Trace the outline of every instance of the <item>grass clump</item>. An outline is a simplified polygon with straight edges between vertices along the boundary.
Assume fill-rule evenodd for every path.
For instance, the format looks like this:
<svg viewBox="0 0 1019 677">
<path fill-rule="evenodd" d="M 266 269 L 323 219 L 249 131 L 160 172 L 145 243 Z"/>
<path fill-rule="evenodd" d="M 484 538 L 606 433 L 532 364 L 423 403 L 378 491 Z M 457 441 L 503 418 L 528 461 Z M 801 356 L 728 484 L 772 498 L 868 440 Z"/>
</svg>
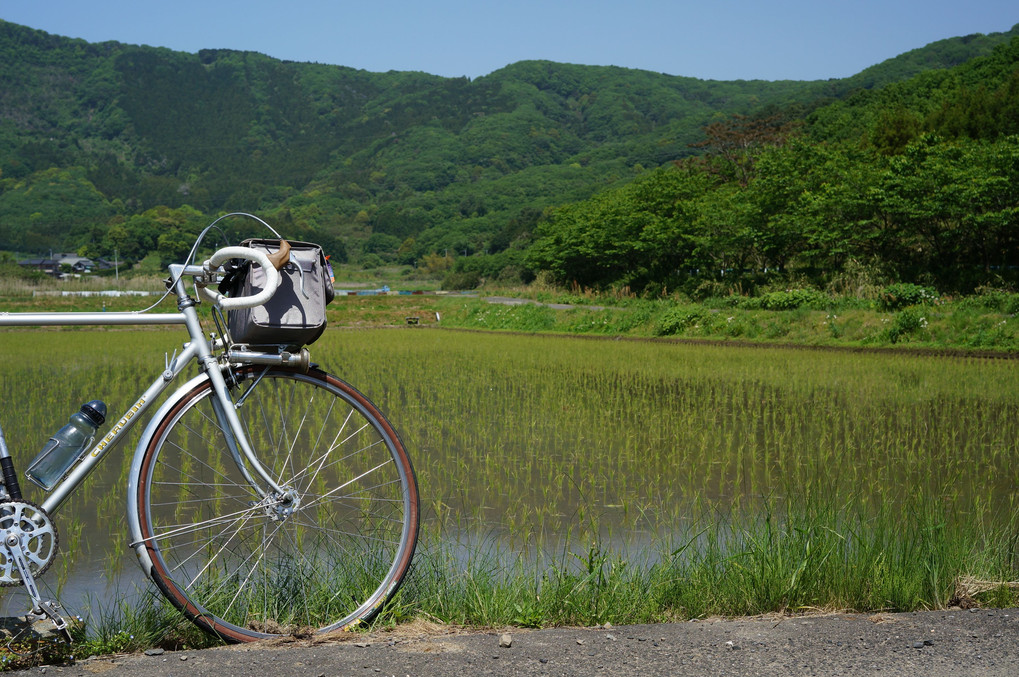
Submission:
<svg viewBox="0 0 1019 677">
<path fill-rule="evenodd" d="M 844 610 L 899 612 L 943 608 L 949 605 L 1015 605 L 1019 594 L 1007 584 L 985 584 L 973 598 L 963 591 L 966 581 L 1004 581 L 1015 574 L 1011 544 L 1016 535 L 1014 523 L 993 538 L 949 521 L 936 505 L 920 506 L 909 520 L 889 510 L 868 516 L 829 504 L 783 508 L 776 505 L 761 506 L 765 512 L 720 519 L 703 516 L 684 535 L 672 534 L 637 550 L 610 546 L 598 537 L 564 544 L 558 554 L 507 552 L 494 542 L 466 551 L 435 541 L 421 552 L 399 602 L 404 619 L 420 614 L 452 624 L 490 627 L 506 625 L 529 627 L 667 622 L 714 616 L 730 617 L 774 613 Z"/>
<path fill-rule="evenodd" d="M 1014 571 L 1010 541 L 1015 535 L 1014 526 L 993 539 L 950 524 L 934 505 L 920 509 L 916 520 L 904 521 L 892 510 L 866 518 L 829 505 L 776 510 L 768 505 L 763 515 L 747 515 L 725 520 L 703 520 L 682 538 L 674 533 L 636 551 L 612 547 L 600 539 L 565 542 L 557 555 L 504 552 L 493 542 L 465 554 L 436 541 L 422 551 L 399 602 L 403 619 L 421 615 L 453 624 L 490 627 L 508 625 L 531 627 L 669 622 L 714 616 L 731 617 L 775 613 L 800 613 L 813 611 L 902 612 L 984 604 L 1011 606 L 1019 602 L 1019 594 L 1007 584 L 986 584 L 974 597 L 960 591 L 963 581 L 1005 581 Z"/>
</svg>

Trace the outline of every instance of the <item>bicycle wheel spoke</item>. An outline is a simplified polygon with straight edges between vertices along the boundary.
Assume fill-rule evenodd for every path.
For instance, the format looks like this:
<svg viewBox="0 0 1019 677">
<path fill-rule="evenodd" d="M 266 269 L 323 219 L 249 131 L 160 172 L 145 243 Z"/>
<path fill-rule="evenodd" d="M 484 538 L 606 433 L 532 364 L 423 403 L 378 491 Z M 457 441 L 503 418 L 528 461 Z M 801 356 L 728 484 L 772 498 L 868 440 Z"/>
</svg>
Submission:
<svg viewBox="0 0 1019 677">
<path fill-rule="evenodd" d="M 287 430 L 286 423 L 291 418 L 290 411 L 294 404 L 295 390 L 291 387 L 287 398 L 281 398 L 280 406 L 281 410 L 279 419 L 281 423 L 281 447 L 287 450 L 286 456 L 280 461 L 277 482 L 281 481 L 286 468 L 290 468 L 292 474 L 292 462 L 294 451 L 294 445 L 296 444 L 308 413 L 307 408 L 293 433 Z M 285 408 L 281 401 L 286 400 Z M 310 399 L 308 405 L 309 409 L 311 405 Z"/>
<path fill-rule="evenodd" d="M 187 452 L 185 448 L 178 444 L 173 444 L 181 454 L 185 456 L 193 462 L 198 464 L 207 471 L 213 473 L 219 479 L 225 480 L 228 483 L 237 486 L 236 481 L 231 479 L 221 472 L 213 468 L 196 455 Z M 187 482 L 183 484 L 199 482 L 208 486 L 209 482 L 205 480 L 200 480 L 195 477 L 186 477 Z M 175 467 L 171 467 L 169 471 L 175 473 L 183 473 L 182 469 Z M 210 442 L 207 448 L 215 448 Z M 166 464 L 165 458 L 160 463 Z M 200 438 L 203 442 L 206 440 Z"/>
<path fill-rule="evenodd" d="M 358 532 L 333 528 L 326 528 L 319 526 L 315 527 L 325 534 L 331 537 L 336 544 L 340 546 L 340 542 L 335 536 L 342 536 L 347 537 L 346 540 L 352 542 L 359 540 L 382 544 L 388 547 L 396 546 L 399 542 L 399 538 L 366 537 L 363 532 Z M 312 523 L 304 523 L 309 527 Z"/>
<path fill-rule="evenodd" d="M 251 513 L 250 509 L 209 519 L 202 522 L 173 525 L 166 527 L 158 533 L 153 535 L 149 540 L 158 538 L 167 539 L 190 533 L 203 531 L 209 527 L 233 523 L 241 516 L 245 516 Z"/>
<path fill-rule="evenodd" d="M 320 471 L 322 471 L 326 461 L 335 449 L 339 448 L 343 444 L 351 439 L 366 428 L 368 424 L 363 425 L 357 430 L 351 433 L 342 442 L 337 442 L 338 437 L 346 430 L 346 425 L 354 414 L 354 410 L 351 410 L 345 420 L 343 425 L 337 432 L 336 437 L 333 442 L 326 451 L 319 458 L 312 461 L 311 465 L 317 465 L 316 471 L 309 479 L 309 483 L 314 481 Z M 294 480 L 295 482 L 303 478 L 303 475 L 294 474 Z M 343 461 L 343 457 L 332 461 L 331 464 L 339 463 Z"/>
<path fill-rule="evenodd" d="M 309 479 L 309 484 L 315 480 L 333 449 L 337 448 L 337 440 L 341 434 L 343 434 L 349 422 L 354 414 L 354 410 L 350 410 L 342 423 L 339 427 L 333 440 L 326 451 L 318 458 L 313 460 L 307 467 L 316 466 L 315 470 L 311 475 Z M 318 449 L 320 444 L 318 444 L 326 428 L 324 424 L 313 449 Z M 295 473 L 294 478 L 295 483 L 302 477 Z M 332 408 L 331 404 L 329 414 L 331 417 Z"/>
<path fill-rule="evenodd" d="M 243 521 L 241 521 L 237 528 L 230 537 L 217 550 L 208 560 L 204 567 L 197 572 L 185 586 L 185 589 L 190 589 L 201 576 L 207 570 L 220 559 L 223 552 L 227 550 L 230 543 L 234 535 L 236 535 L 243 526 Z M 191 556 L 179 562 L 175 568 L 177 570 L 182 570 L 187 563 L 200 552 L 196 550 Z M 220 532 L 220 536 L 227 531 L 226 527 Z M 231 521 L 227 526 L 238 523 L 236 521 Z M 218 538 L 209 541 L 214 543 Z"/>
<path fill-rule="evenodd" d="M 240 593 L 244 590 L 250 577 L 254 573 L 255 567 L 251 566 L 243 581 L 237 587 L 237 591 L 231 599 L 230 603 L 226 607 L 224 614 L 229 614 Z M 256 564 L 263 558 L 266 551 L 265 544 L 267 540 L 263 538 L 261 549 L 254 550 L 241 562 L 233 569 L 238 572 L 253 556 L 258 555 L 258 560 L 256 560 Z M 218 592 L 225 586 L 225 582 L 213 591 Z"/>
</svg>

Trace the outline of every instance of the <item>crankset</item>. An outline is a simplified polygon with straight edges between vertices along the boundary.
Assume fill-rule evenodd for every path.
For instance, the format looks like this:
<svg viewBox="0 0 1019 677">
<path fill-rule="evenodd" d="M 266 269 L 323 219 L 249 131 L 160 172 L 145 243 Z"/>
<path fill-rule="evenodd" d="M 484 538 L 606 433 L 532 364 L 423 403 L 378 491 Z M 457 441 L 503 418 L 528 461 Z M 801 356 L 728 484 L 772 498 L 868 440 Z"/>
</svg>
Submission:
<svg viewBox="0 0 1019 677">
<path fill-rule="evenodd" d="M 0 547 L 0 585 L 5 587 L 22 585 L 26 582 L 12 554 L 17 549 L 22 553 L 29 572 L 33 577 L 39 576 L 47 570 L 54 560 L 58 550 L 58 534 L 55 526 L 46 512 L 34 504 L 23 500 L 0 503 L 0 540 L 4 547 Z"/>
<path fill-rule="evenodd" d="M 35 581 L 36 577 L 44 573 L 52 563 L 58 551 L 59 540 L 56 528 L 47 513 L 37 505 L 23 500 L 0 502 L 0 586 L 10 587 L 24 585 L 33 602 L 32 614 L 49 618 L 67 641 L 71 641 L 67 622 L 58 612 L 59 607 L 54 601 L 42 599 Z"/>
</svg>

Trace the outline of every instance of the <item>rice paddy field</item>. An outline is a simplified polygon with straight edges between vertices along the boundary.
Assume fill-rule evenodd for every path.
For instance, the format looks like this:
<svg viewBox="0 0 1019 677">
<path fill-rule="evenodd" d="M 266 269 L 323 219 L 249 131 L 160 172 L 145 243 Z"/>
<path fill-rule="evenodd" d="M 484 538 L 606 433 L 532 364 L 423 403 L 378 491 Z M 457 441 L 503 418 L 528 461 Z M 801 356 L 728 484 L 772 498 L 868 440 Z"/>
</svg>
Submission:
<svg viewBox="0 0 1019 677">
<path fill-rule="evenodd" d="M 313 360 L 357 386 L 388 414 L 410 449 L 422 491 L 423 526 L 415 566 L 385 619 L 395 621 L 421 614 L 453 623 L 538 625 L 646 621 L 812 609 L 908 609 L 1014 603 L 1019 551 L 1019 380 L 1013 360 L 725 346 L 416 329 L 330 330 L 312 349 Z M 173 331 L 7 331 L 0 333 L 0 421 L 20 470 L 84 400 L 106 400 L 112 420 L 156 377 L 181 336 Z M 62 551 L 79 550 L 75 561 L 63 554 L 45 580 L 70 606 L 94 617 L 111 597 L 131 598 L 144 583 L 125 544 L 124 489 L 132 448 L 121 446 L 57 515 Z M 43 496 L 32 486 L 25 497 L 38 503 Z"/>
</svg>

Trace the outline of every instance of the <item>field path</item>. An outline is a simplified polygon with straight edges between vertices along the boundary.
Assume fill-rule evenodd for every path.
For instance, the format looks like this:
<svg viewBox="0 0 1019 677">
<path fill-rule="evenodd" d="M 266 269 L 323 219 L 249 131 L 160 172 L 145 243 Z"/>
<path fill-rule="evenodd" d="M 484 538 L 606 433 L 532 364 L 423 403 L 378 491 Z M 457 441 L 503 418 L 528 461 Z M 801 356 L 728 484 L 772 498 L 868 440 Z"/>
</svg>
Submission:
<svg viewBox="0 0 1019 677">
<path fill-rule="evenodd" d="M 546 303 L 528 299 L 511 297 L 493 296 L 488 296 L 483 299 L 491 304 L 510 305 L 524 305 L 529 304 L 545 306 L 555 309 L 564 310 L 574 308 L 584 308 L 592 310 L 603 310 L 607 306 L 595 305 L 582 305 L 559 303 Z"/>
<path fill-rule="evenodd" d="M 169 675 L 177 677 L 222 677 L 226 675 L 272 675 L 280 677 L 317 677 L 321 675 L 561 675 L 622 677 L 632 675 L 922 675 L 933 677 L 968 675 L 1019 675 L 1019 609 L 976 609 L 894 614 L 840 614 L 725 620 L 599 628 L 561 628 L 542 630 L 467 631 L 414 623 L 371 635 L 347 635 L 324 641 L 298 640 L 227 647 L 86 660 L 70 666 L 48 668 L 65 676 L 151 677 Z"/>
</svg>

